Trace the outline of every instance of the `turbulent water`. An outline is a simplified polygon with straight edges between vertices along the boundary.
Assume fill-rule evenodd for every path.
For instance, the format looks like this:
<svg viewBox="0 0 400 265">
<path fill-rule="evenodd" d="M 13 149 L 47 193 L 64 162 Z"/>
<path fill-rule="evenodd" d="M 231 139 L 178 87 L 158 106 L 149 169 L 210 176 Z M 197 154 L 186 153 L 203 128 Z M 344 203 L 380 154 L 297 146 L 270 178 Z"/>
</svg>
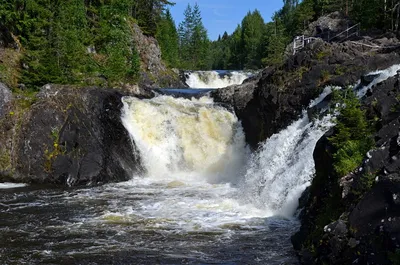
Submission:
<svg viewBox="0 0 400 265">
<path fill-rule="evenodd" d="M 242 84 L 244 80 L 254 75 L 254 72 L 242 71 L 189 71 L 184 74 L 186 79 L 185 81 L 187 85 L 191 88 L 198 88 L 202 89 L 213 88 L 221 88 L 226 87 L 232 85 Z"/>
<path fill-rule="evenodd" d="M 310 182 L 315 170 L 312 155 L 316 142 L 333 124 L 333 116 L 328 112 L 320 119 L 310 121 L 305 110 L 298 120 L 260 145 L 258 152 L 250 153 L 245 143 L 243 131 L 240 122 L 234 114 L 215 103 L 208 97 L 189 99 L 161 95 L 152 99 L 123 98 L 123 124 L 129 132 L 134 143 L 146 172 L 133 177 L 130 181 L 83 189 L 55 189 L 7 183 L 0 184 L 0 264 L 264 264 L 297 264 L 289 238 L 298 227 L 298 221 L 293 217 L 300 194 Z M 380 82 L 397 72 L 400 66 L 395 66 L 385 71 L 380 71 L 373 83 Z M 327 87 L 321 95 L 310 103 L 309 108 L 321 105 L 324 98 L 336 88 Z M 365 94 L 366 88 L 359 87 L 357 93 L 361 96 Z"/>
</svg>

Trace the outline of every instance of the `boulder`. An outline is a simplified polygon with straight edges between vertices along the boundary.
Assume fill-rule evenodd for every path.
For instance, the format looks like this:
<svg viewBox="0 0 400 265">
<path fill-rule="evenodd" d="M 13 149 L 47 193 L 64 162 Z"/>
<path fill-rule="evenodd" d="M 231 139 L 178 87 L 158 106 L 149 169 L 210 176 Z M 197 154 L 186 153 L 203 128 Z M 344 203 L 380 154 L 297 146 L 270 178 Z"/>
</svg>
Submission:
<svg viewBox="0 0 400 265">
<path fill-rule="evenodd" d="M 19 122 L 14 123 L 14 131 L 16 135 L 12 141 L 13 147 L 10 153 L 11 157 L 12 174 L 7 176 L 7 180 L 18 182 L 55 184 L 66 186 L 95 185 L 107 182 L 128 180 L 133 174 L 141 171 L 140 159 L 136 154 L 135 146 L 121 122 L 121 113 L 122 105 L 121 98 L 124 94 L 116 90 L 95 88 L 76 88 L 64 86 L 45 85 L 37 95 L 33 105 L 18 115 Z"/>
<path fill-rule="evenodd" d="M 320 17 L 309 25 L 307 30 L 303 34 L 307 36 L 322 37 L 333 37 L 337 34 L 346 30 L 350 26 L 354 24 L 353 22 L 349 20 L 346 16 L 339 12 L 334 12 L 324 16 Z"/>
</svg>

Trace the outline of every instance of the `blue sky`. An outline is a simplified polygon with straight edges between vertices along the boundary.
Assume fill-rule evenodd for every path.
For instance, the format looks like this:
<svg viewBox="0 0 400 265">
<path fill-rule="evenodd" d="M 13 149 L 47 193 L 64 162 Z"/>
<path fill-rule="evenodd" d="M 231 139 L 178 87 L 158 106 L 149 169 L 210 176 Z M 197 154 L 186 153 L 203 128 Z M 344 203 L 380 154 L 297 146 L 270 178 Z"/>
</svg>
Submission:
<svg viewBox="0 0 400 265">
<path fill-rule="evenodd" d="M 223 34 L 226 30 L 229 34 L 233 32 L 236 27 L 241 21 L 248 11 L 252 11 L 257 8 L 260 11 L 266 22 L 270 21 L 273 13 L 278 10 L 283 6 L 283 0 L 171 0 L 177 4 L 170 9 L 177 25 L 184 19 L 183 13 L 189 2 L 192 6 L 197 2 L 202 13 L 203 22 L 208 31 L 209 36 L 211 40 L 217 39 L 219 34 Z"/>
</svg>

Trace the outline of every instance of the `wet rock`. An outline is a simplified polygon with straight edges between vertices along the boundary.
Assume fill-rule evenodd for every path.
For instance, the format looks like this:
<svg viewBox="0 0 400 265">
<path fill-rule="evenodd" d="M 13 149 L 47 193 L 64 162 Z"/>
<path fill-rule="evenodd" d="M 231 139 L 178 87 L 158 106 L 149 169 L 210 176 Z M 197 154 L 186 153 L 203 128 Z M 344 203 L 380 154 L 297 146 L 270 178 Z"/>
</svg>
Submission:
<svg viewBox="0 0 400 265">
<path fill-rule="evenodd" d="M 348 246 L 351 248 L 355 248 L 360 242 L 354 238 L 350 238 L 348 242 Z"/>
<path fill-rule="evenodd" d="M 321 17 L 317 20 L 309 25 L 308 29 L 303 33 L 307 36 L 313 36 L 324 37 L 329 38 L 328 37 L 333 37 L 337 34 L 347 29 L 350 25 L 354 24 L 345 16 L 339 12 L 335 12 Z"/>
<path fill-rule="evenodd" d="M 338 220 L 324 227 L 324 231 L 325 233 L 329 233 L 337 237 L 345 237 L 348 231 L 347 226 L 344 222 L 343 220 Z"/>
<path fill-rule="evenodd" d="M 366 86 L 370 84 L 378 75 L 379 74 L 367 74 L 369 75 L 365 75 L 361 76 L 361 83 L 359 83 L 363 86 Z"/>
</svg>

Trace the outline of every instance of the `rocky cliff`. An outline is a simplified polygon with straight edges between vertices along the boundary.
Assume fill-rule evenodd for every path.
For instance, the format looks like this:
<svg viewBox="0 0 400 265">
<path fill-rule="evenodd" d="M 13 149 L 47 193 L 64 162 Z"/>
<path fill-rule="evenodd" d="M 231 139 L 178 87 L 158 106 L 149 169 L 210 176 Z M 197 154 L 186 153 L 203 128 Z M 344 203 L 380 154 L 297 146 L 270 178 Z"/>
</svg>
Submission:
<svg viewBox="0 0 400 265">
<path fill-rule="evenodd" d="M 141 65 L 140 78 L 139 85 L 148 87 L 157 88 L 181 88 L 186 86 L 181 80 L 179 76 L 179 71 L 168 68 L 162 60 L 161 55 L 161 51 L 159 45 L 157 41 L 154 37 L 149 36 L 145 36 L 139 26 L 133 23 L 133 38 L 136 48 L 139 53 L 141 61 Z"/>
<path fill-rule="evenodd" d="M 400 84 L 397 76 L 378 85 L 374 86 L 362 100 L 362 108 L 366 110 L 368 120 L 375 122 L 375 147 L 366 155 L 363 163 L 353 172 L 343 177 L 338 177 L 332 167 L 334 149 L 330 143 L 328 138 L 336 133 L 334 129 L 327 133 L 318 143 L 314 152 L 314 159 L 316 166 L 316 175 L 308 192 L 304 196 L 304 209 L 301 216 L 302 224 L 301 229 L 292 239 L 295 247 L 299 252 L 300 258 L 304 264 L 397 264 L 400 260 L 400 196 L 400 143 L 399 139 L 400 125 Z"/>
<path fill-rule="evenodd" d="M 296 119 L 303 109 L 309 104 L 310 100 L 317 97 L 324 87 L 328 85 L 344 87 L 355 84 L 362 75 L 374 70 L 383 69 L 400 62 L 400 55 L 391 49 L 377 48 L 362 42 L 329 43 L 322 41 L 316 41 L 295 55 L 288 58 L 282 66 L 268 68 L 261 72 L 258 76 L 246 81 L 244 84 L 220 89 L 213 93 L 215 100 L 232 106 L 243 125 L 247 141 L 254 149 L 261 142 L 280 130 L 288 126 L 292 121 Z M 391 46 L 394 40 L 393 36 L 379 38 L 383 44 L 379 47 Z"/>
</svg>

